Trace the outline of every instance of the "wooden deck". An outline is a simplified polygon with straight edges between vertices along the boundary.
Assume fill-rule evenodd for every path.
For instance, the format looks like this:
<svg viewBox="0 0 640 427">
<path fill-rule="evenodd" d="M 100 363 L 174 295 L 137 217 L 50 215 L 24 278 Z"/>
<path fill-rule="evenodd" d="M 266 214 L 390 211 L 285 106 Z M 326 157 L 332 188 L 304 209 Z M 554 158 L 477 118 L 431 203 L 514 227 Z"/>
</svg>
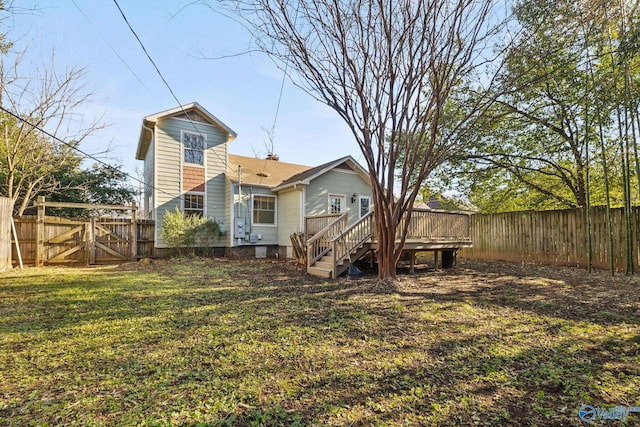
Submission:
<svg viewBox="0 0 640 427">
<path fill-rule="evenodd" d="M 335 278 L 348 269 L 350 265 L 371 251 L 377 250 L 377 243 L 373 213 L 371 212 L 351 226 L 347 226 L 347 213 L 336 215 L 325 215 L 307 218 L 306 224 L 308 228 L 307 251 L 307 271 L 311 274 L 322 277 Z M 458 249 L 472 246 L 470 227 L 470 214 L 465 213 L 429 210 L 415 210 L 411 218 L 403 251 L 415 252 L 422 251 L 443 251 L 443 266 L 453 260 Z M 404 228 L 401 222 L 399 230 Z M 401 241 L 398 235 L 398 246 Z"/>
</svg>

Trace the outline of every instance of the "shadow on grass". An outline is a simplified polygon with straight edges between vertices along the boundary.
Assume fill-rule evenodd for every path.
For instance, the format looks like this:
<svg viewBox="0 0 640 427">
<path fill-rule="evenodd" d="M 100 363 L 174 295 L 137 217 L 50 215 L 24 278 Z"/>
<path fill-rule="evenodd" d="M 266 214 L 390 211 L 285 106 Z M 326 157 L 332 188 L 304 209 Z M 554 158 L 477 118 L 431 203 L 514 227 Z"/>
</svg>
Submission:
<svg viewBox="0 0 640 427">
<path fill-rule="evenodd" d="M 56 277 L 37 283 L 3 287 L 0 305 L 4 373 L 0 373 L 0 417 L 14 421 L 103 424 L 164 422 L 168 424 L 295 425 L 369 425 L 373 424 L 436 425 L 580 425 L 576 410 L 583 404 L 633 404 L 640 401 L 640 342 L 637 323 L 612 315 L 602 318 L 603 309 L 578 306 L 566 301 L 573 283 L 554 278 L 536 285 L 532 275 L 485 271 L 466 267 L 455 271 L 403 277 L 396 292 L 391 293 L 371 279 L 327 281 L 310 277 L 287 264 L 198 262 L 160 263 L 151 267 L 115 270 L 75 279 Z M 587 300 L 603 290 L 598 288 L 583 298 Z M 615 315 L 619 306 L 605 306 Z"/>
</svg>

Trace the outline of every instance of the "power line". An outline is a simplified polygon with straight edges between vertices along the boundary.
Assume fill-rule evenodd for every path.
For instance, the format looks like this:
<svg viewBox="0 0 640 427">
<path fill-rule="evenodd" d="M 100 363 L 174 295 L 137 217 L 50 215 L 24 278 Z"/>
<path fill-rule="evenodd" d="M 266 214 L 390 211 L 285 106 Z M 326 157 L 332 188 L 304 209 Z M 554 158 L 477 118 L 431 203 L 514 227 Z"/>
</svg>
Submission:
<svg viewBox="0 0 640 427">
<path fill-rule="evenodd" d="M 147 87 L 143 81 L 135 72 L 122 56 L 119 54 L 115 48 L 109 41 L 99 30 L 97 27 L 80 7 L 75 0 L 71 0 L 74 5 L 82 15 L 88 23 L 92 26 L 95 31 L 103 40 L 113 52 L 120 60 L 123 64 L 142 86 L 154 97 L 154 93 Z"/>
<path fill-rule="evenodd" d="M 182 104 L 155 62 L 149 53 L 141 39 L 133 28 L 117 0 L 113 0 L 127 26 L 136 39 L 148 59 L 151 63 L 165 85 L 178 105 L 180 109 L 195 131 L 200 136 L 206 141 L 206 139 L 202 133 L 185 110 Z M 223 159 L 218 156 L 219 159 L 222 160 L 226 167 L 228 167 L 226 157 Z"/>
<path fill-rule="evenodd" d="M 121 15 L 123 19 L 134 36 L 138 42 L 146 56 L 153 66 L 163 82 L 177 103 L 181 106 L 183 105 L 180 102 L 169 84 L 152 58 L 148 52 L 145 46 L 125 15 L 117 0 L 113 0 Z"/>
<path fill-rule="evenodd" d="M 117 169 L 113 165 L 109 164 L 93 155 L 86 152 L 76 146 L 65 141 L 49 132 L 37 125 L 32 123 L 31 121 L 22 117 L 0 105 L 0 109 L 14 118 L 24 123 L 30 127 L 40 132 L 58 142 L 78 152 L 87 158 L 89 158 L 102 165 L 113 170 Z M 175 197 L 177 196 L 164 190 L 156 187 L 150 184 L 148 184 L 136 177 L 126 172 L 122 172 L 125 176 L 152 189 L 157 190 L 171 197 Z"/>
</svg>

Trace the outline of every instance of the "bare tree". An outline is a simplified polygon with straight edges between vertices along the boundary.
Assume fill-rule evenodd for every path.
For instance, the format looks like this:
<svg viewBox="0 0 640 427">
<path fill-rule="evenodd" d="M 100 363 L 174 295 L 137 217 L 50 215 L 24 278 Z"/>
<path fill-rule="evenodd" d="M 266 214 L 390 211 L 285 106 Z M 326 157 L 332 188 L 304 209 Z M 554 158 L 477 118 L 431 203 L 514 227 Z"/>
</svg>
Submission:
<svg viewBox="0 0 640 427">
<path fill-rule="evenodd" d="M 349 126 L 362 152 L 369 171 L 375 210 L 378 244 L 379 279 L 394 280 L 412 210 L 420 185 L 433 168 L 445 160 L 458 148 L 456 138 L 443 138 L 440 123 L 450 97 L 458 85 L 482 64 L 486 64 L 492 52 L 489 43 L 496 30 L 493 0 L 407 0 L 393 1 L 371 0 L 241 0 L 227 2 L 252 33 L 258 46 L 274 58 L 282 68 L 291 72 L 295 84 L 336 111 Z M 466 107 L 459 124 L 469 119 L 481 108 L 479 104 Z M 399 247 L 395 240 L 398 234 L 402 236 Z"/>
<path fill-rule="evenodd" d="M 77 154 L 73 149 L 86 137 L 102 127 L 97 121 L 85 122 L 80 110 L 89 101 L 90 93 L 81 85 L 84 69 L 71 67 L 60 72 L 56 70 L 54 54 L 36 70 L 30 72 L 25 60 L 26 50 L 16 55 L 4 55 L 0 57 L 0 157 L 0 179 L 3 195 L 14 200 L 16 214 L 20 216 L 40 192 L 61 190 L 54 173 L 77 162 Z M 40 129 L 44 129 L 48 134 L 43 133 Z"/>
</svg>

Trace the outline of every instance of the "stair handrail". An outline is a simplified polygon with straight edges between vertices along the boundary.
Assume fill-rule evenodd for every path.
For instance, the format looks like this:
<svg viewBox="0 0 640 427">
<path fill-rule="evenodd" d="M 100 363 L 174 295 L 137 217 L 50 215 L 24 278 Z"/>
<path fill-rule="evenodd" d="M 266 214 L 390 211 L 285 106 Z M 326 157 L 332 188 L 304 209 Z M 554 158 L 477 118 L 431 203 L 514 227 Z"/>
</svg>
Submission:
<svg viewBox="0 0 640 427">
<path fill-rule="evenodd" d="M 332 222 L 319 231 L 307 240 L 307 267 L 311 267 L 317 261 L 325 255 L 331 249 L 331 245 L 329 244 L 339 232 L 346 227 L 347 219 L 347 212 L 344 212 Z M 335 235 L 327 236 L 338 224 L 341 227 L 337 229 Z M 322 245 L 324 238 L 326 245 Z"/>
<path fill-rule="evenodd" d="M 333 271 L 335 272 L 338 266 L 343 260 L 347 258 L 361 245 L 368 241 L 373 235 L 373 209 L 348 228 L 344 229 L 341 233 L 334 237 L 331 242 L 334 254 L 333 258 L 334 264 Z M 353 233 L 361 232 L 355 235 L 355 240 L 352 241 L 347 238 Z M 344 252 L 338 253 L 338 252 L 341 248 Z M 360 227 L 364 224 L 366 224 L 364 228 Z"/>
</svg>

